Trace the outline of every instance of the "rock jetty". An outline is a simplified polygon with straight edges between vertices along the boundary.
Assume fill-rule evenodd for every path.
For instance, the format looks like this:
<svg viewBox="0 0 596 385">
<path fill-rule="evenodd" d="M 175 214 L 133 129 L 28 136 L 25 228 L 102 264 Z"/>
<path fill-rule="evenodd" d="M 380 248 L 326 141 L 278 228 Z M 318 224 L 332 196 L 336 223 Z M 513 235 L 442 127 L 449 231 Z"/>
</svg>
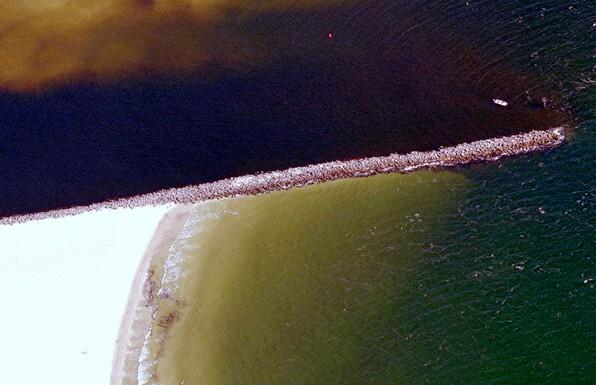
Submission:
<svg viewBox="0 0 596 385">
<path fill-rule="evenodd" d="M 505 157 L 546 150 L 557 146 L 565 140 L 565 127 L 559 127 L 546 130 L 535 131 L 509 136 L 482 140 L 461 144 L 432 151 L 420 152 L 416 151 L 405 154 L 392 154 L 388 156 L 322 163 L 284 170 L 230 178 L 214 182 L 178 188 L 167 189 L 131 197 L 88 205 L 44 212 L 0 218 L 0 224 L 13 224 L 33 220 L 77 214 L 82 212 L 109 208 L 134 207 L 150 205 L 181 204 L 190 204 L 208 200 L 259 194 L 278 190 L 282 190 L 346 178 L 363 177 L 384 173 L 407 173 L 415 170 L 444 168 L 486 161 L 493 161 Z"/>
</svg>

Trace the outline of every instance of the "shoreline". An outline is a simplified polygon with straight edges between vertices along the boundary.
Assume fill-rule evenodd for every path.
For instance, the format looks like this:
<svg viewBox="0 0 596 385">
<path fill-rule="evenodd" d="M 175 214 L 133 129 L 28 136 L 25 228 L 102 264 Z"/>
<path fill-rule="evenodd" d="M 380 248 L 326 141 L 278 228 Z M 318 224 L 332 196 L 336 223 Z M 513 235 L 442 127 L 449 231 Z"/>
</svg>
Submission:
<svg viewBox="0 0 596 385">
<path fill-rule="evenodd" d="M 139 359 L 144 342 L 152 321 L 152 317 L 156 307 L 155 301 L 163 273 L 163 264 L 168 255 L 169 249 L 186 223 L 191 207 L 187 205 L 181 205 L 169 210 L 160 221 L 153 233 L 146 249 L 139 263 L 131 285 L 119 328 L 114 350 L 110 380 L 110 385 L 132 385 L 138 383 L 137 373 L 139 368 Z"/>
<path fill-rule="evenodd" d="M 363 177 L 386 173 L 406 173 L 421 169 L 438 169 L 465 165 L 473 163 L 495 161 L 501 158 L 547 150 L 559 146 L 565 139 L 566 127 L 561 126 L 556 128 L 476 141 L 424 152 L 415 151 L 405 154 L 393 154 L 386 156 L 365 158 L 345 161 L 336 161 L 291 168 L 285 170 L 235 177 L 197 185 L 160 190 L 155 192 L 88 205 L 28 214 L 17 215 L 0 218 L 0 225 L 10 225 L 35 220 L 73 215 L 85 212 L 105 209 L 128 208 L 151 205 L 182 204 L 194 204 L 202 201 L 258 194 L 347 178 Z"/>
<path fill-rule="evenodd" d="M 96 205 L 44 213 L 33 215 L 69 215 L 92 209 L 127 207 L 152 204 L 177 203 L 182 204 L 168 211 L 155 230 L 135 274 L 122 319 L 117 341 L 115 345 L 110 385 L 139 385 L 141 372 L 150 373 L 150 368 L 143 368 L 142 351 L 153 321 L 158 293 L 163 275 L 163 265 L 168 255 L 168 250 L 186 223 L 190 210 L 189 204 L 204 200 L 263 193 L 353 177 L 361 177 L 394 172 L 406 173 L 421 169 L 434 169 L 461 165 L 482 161 L 494 161 L 504 157 L 549 149 L 561 144 L 565 137 L 562 127 L 554 129 L 468 143 L 427 152 L 413 152 L 404 155 L 394 154 L 384 157 L 376 157 L 342 162 L 337 161 L 273 172 L 227 179 L 212 183 L 176 189 L 163 190 L 158 192 Z"/>
</svg>

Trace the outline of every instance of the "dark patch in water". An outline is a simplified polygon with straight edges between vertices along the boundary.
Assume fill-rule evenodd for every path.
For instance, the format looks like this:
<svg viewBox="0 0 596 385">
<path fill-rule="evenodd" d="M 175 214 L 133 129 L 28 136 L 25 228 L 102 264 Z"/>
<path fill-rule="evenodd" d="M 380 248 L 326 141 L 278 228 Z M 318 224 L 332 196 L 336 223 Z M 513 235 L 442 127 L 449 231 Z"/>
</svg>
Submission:
<svg viewBox="0 0 596 385">
<path fill-rule="evenodd" d="M 213 181 L 232 176 L 335 160 L 374 156 L 414 150 L 426 150 L 469 141 L 558 126 L 564 118 L 554 102 L 538 106 L 548 91 L 546 87 L 484 57 L 465 44 L 455 31 L 442 29 L 439 21 L 424 24 L 395 7 L 388 9 L 361 1 L 356 5 L 324 10 L 287 13 L 272 13 L 249 19 L 245 15 L 229 14 L 225 28 L 240 34 L 244 33 L 267 50 L 265 63 L 248 65 L 243 71 L 223 71 L 213 67 L 191 76 L 133 79 L 113 85 L 89 83 L 66 86 L 39 94 L 0 94 L 2 138 L 0 144 L 1 186 L 0 216 L 41 211 L 91 203 L 168 188 Z M 492 98 L 507 100 L 507 108 L 495 104 Z M 479 74 L 485 63 L 492 63 Z"/>
</svg>

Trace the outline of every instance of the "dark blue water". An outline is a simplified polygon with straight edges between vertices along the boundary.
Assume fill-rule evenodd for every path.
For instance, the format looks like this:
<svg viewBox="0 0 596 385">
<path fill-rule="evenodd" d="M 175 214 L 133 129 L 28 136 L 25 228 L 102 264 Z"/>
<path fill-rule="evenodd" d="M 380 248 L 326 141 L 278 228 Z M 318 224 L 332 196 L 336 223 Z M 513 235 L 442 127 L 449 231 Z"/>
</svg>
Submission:
<svg viewBox="0 0 596 385">
<path fill-rule="evenodd" d="M 459 384 L 592 384 L 596 376 L 596 263 L 596 153 L 595 33 L 596 11 L 584 2 L 471 2 L 472 9 L 453 16 L 454 22 L 473 30 L 479 47 L 518 67 L 541 75 L 548 82 L 562 91 L 571 106 L 577 125 L 577 131 L 565 146 L 552 152 L 522 157 L 495 165 L 478 165 L 462 170 L 474 184 L 454 214 L 446 220 L 450 229 L 447 235 L 434 237 L 434 250 L 429 251 L 427 259 L 421 259 L 408 311 L 397 312 L 404 321 L 414 319 L 406 329 L 414 334 L 422 353 L 414 355 L 408 365 L 412 374 L 410 383 Z"/>
<path fill-rule="evenodd" d="M 265 47 L 265 58 L 242 69 L 221 68 L 215 64 L 191 74 L 143 75 L 112 82 L 67 82 L 35 92 L 0 93 L 0 190 L 0 216 L 79 205 L 245 174 L 327 161 L 430 149 L 451 144 L 555 126 L 568 120 L 566 95 L 539 70 L 511 64 L 491 45 L 480 47 L 480 42 L 491 40 L 465 23 L 481 26 L 488 11 L 487 5 L 437 4 L 365 0 L 324 7 L 255 13 L 230 11 L 219 27 Z M 507 109 L 491 102 L 494 97 L 510 101 Z M 542 96 L 550 98 L 546 109 L 540 100 Z M 508 33 L 497 31 L 504 41 Z M 524 39 L 523 31 L 513 37 Z"/>
</svg>

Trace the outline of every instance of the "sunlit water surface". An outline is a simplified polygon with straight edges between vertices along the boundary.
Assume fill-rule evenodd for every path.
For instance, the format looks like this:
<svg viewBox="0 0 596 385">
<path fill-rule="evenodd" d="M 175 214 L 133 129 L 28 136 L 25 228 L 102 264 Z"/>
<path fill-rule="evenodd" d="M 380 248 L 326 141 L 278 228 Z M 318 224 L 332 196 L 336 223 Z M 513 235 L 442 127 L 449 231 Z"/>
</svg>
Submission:
<svg viewBox="0 0 596 385">
<path fill-rule="evenodd" d="M 595 157 L 594 26 L 596 21 L 586 2 L 546 3 L 452 1 L 440 6 L 443 23 L 469 30 L 477 48 L 496 57 L 465 76 L 481 79 L 501 62 L 537 77 L 570 105 L 577 128 L 567 145 L 549 153 L 526 156 L 496 165 L 478 165 L 449 174 L 431 173 L 370 178 L 263 196 L 199 205 L 193 215 L 209 217 L 190 246 L 196 272 L 186 294 L 192 299 L 170 338 L 172 357 L 185 357 L 177 361 L 163 360 L 162 374 L 172 385 L 186 376 L 217 384 L 255 383 L 390 384 L 591 384 L 596 376 L 596 305 L 596 271 L 594 229 L 596 224 Z"/>
</svg>

